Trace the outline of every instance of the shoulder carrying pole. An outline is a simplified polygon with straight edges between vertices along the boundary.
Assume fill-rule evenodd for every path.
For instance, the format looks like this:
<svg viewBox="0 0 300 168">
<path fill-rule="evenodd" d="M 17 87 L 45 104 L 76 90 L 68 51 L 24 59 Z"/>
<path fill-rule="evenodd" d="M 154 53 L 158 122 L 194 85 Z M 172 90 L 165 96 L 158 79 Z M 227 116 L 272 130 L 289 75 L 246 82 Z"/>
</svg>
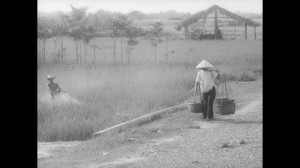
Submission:
<svg viewBox="0 0 300 168">
<path fill-rule="evenodd" d="M 226 80 L 224 79 L 225 89 L 226 93 L 226 97 L 228 100 L 228 94 L 227 89 Z"/>
</svg>

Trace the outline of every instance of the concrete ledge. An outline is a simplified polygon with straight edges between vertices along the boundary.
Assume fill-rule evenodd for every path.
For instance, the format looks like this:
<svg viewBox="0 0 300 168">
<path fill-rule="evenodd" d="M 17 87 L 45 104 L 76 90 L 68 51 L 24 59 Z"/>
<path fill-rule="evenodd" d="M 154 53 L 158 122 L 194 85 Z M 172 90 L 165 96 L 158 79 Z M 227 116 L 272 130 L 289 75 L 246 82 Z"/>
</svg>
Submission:
<svg viewBox="0 0 300 168">
<path fill-rule="evenodd" d="M 154 112 L 151 113 L 137 118 L 111 127 L 97 132 L 93 133 L 94 136 L 97 136 L 104 133 L 117 128 L 122 129 L 122 128 L 131 126 L 135 125 L 139 125 L 143 122 L 147 122 L 145 121 L 150 120 L 150 122 L 153 117 L 158 117 L 164 114 L 172 113 L 178 111 L 178 110 L 182 110 L 187 108 L 187 104 L 183 104 L 181 105 L 175 106 L 164 109 Z"/>
</svg>

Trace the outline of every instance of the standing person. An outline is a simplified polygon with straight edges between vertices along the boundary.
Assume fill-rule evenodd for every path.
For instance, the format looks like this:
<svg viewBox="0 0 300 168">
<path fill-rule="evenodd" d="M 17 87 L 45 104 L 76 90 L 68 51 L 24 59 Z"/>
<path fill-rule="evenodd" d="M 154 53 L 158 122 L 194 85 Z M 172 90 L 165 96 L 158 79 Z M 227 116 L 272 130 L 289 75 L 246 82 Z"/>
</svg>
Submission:
<svg viewBox="0 0 300 168">
<path fill-rule="evenodd" d="M 215 79 L 219 79 L 220 75 L 216 69 L 216 71 L 212 70 L 213 66 L 212 64 L 205 60 L 201 61 L 195 68 L 200 69 L 198 73 L 197 74 L 195 82 L 195 90 L 196 90 L 200 87 L 200 96 L 203 109 L 203 119 L 212 120 L 214 116 L 213 111 L 213 106 L 214 100 L 216 96 Z"/>
<path fill-rule="evenodd" d="M 217 27 L 216 32 L 216 39 L 223 39 L 222 36 L 221 29 L 220 31 L 219 27 Z"/>
<path fill-rule="evenodd" d="M 47 80 L 49 81 L 48 86 L 52 99 L 53 100 L 55 95 L 56 97 L 61 91 L 61 89 L 58 84 L 54 82 L 54 79 L 55 77 L 51 75 L 48 75 Z"/>
</svg>

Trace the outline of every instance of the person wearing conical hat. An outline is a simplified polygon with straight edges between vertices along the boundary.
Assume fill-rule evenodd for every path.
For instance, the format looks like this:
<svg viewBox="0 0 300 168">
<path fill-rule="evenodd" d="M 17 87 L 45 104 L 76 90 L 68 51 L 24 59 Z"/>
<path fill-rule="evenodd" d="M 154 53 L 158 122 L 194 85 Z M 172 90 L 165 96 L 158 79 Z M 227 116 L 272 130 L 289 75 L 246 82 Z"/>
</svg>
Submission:
<svg viewBox="0 0 300 168">
<path fill-rule="evenodd" d="M 61 89 L 58 84 L 54 82 L 54 79 L 55 77 L 51 75 L 48 75 L 47 78 L 48 82 L 49 80 L 48 86 L 52 99 L 54 99 L 54 97 L 58 95 L 61 91 Z"/>
<path fill-rule="evenodd" d="M 195 84 L 195 93 L 200 86 L 199 92 L 200 90 L 200 97 L 202 105 L 203 111 L 203 119 L 212 120 L 214 116 L 213 111 L 213 103 L 216 96 L 216 89 L 215 80 L 219 78 L 220 76 L 218 70 L 213 70 L 213 65 L 207 61 L 203 60 L 195 67 L 199 70 L 196 77 Z"/>
</svg>

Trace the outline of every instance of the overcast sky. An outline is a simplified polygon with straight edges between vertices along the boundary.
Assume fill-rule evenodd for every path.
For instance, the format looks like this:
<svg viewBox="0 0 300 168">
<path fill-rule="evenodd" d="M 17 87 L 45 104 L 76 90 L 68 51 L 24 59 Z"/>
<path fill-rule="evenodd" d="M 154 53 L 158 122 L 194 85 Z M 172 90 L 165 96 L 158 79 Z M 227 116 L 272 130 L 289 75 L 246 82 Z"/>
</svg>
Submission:
<svg viewBox="0 0 300 168">
<path fill-rule="evenodd" d="M 235 12 L 239 11 L 244 12 L 258 13 L 262 13 L 262 0 L 38 0 L 38 12 L 51 12 L 60 10 L 61 11 L 67 12 L 71 11 L 69 4 L 72 4 L 72 6 L 77 7 L 88 6 L 88 12 L 94 13 L 96 11 L 100 9 L 117 12 L 126 13 L 135 10 L 141 11 L 145 13 L 159 12 L 162 11 L 175 10 L 179 12 L 188 12 L 192 14 L 196 13 L 209 7 L 213 5 L 218 5 L 230 11 Z"/>
</svg>

